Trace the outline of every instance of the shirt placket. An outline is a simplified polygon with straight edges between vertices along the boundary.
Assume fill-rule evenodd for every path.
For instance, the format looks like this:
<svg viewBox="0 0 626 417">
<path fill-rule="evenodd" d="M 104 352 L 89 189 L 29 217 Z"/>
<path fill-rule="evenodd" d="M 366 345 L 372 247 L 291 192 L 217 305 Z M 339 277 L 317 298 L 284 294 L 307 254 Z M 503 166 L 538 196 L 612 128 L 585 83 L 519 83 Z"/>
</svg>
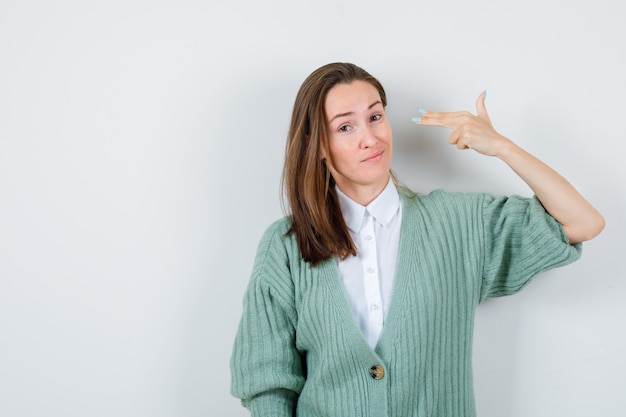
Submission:
<svg viewBox="0 0 626 417">
<path fill-rule="evenodd" d="M 364 286 L 367 305 L 367 314 L 370 330 L 367 338 L 370 345 L 375 345 L 379 338 L 382 331 L 383 323 L 383 311 L 382 298 L 380 288 L 380 281 L 379 270 L 377 262 L 377 249 L 375 229 L 375 219 L 366 212 L 366 220 L 364 225 L 360 232 L 362 245 L 363 267 Z"/>
</svg>

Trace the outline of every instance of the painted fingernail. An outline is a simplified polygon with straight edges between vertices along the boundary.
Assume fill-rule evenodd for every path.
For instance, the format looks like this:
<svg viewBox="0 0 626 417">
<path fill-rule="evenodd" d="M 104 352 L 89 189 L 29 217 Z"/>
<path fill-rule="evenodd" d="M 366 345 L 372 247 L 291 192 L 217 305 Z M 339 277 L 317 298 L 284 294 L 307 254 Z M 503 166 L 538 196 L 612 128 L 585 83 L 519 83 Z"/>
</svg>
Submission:
<svg viewBox="0 0 626 417">
<path fill-rule="evenodd" d="M 484 98 L 485 100 L 487 96 L 487 90 L 484 90 L 483 94 Z"/>
<path fill-rule="evenodd" d="M 417 123 L 421 122 L 422 118 L 420 117 L 415 117 L 411 119 L 413 122 Z"/>
<path fill-rule="evenodd" d="M 422 114 L 426 114 L 427 112 L 427 110 L 423 109 L 422 110 L 421 108 L 417 111 Z"/>
</svg>

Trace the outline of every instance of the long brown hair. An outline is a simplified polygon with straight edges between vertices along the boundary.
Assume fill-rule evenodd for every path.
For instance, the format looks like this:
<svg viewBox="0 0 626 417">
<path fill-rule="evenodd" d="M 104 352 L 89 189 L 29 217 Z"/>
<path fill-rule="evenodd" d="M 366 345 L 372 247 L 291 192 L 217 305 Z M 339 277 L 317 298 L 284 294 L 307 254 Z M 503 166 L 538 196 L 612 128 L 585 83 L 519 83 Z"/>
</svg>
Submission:
<svg viewBox="0 0 626 417">
<path fill-rule="evenodd" d="M 321 146 L 328 148 L 328 137 L 325 104 L 327 94 L 337 84 L 348 84 L 354 81 L 366 81 L 377 89 L 384 108 L 387 103 L 385 91 L 379 81 L 360 67 L 349 63 L 331 63 L 318 68 L 305 79 L 296 96 L 287 141 L 283 174 L 283 190 L 291 212 L 291 226 L 289 232 L 295 235 L 302 258 L 314 266 L 325 260 L 335 257 L 343 259 L 351 255 L 356 255 L 356 249 L 342 215 L 334 185 L 336 185 L 321 155 Z"/>
</svg>

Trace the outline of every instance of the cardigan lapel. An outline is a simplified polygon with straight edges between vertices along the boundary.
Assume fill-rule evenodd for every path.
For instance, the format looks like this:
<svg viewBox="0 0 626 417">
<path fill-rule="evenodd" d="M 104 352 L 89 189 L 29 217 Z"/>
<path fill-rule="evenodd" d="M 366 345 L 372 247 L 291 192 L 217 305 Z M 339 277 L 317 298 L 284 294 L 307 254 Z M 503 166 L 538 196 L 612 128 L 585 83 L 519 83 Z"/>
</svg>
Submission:
<svg viewBox="0 0 626 417">
<path fill-rule="evenodd" d="M 330 300 L 345 331 L 349 333 L 350 339 L 354 340 L 358 345 L 356 348 L 361 351 L 366 350 L 372 354 L 376 355 L 375 351 L 371 349 L 360 329 L 350 309 L 348 299 L 342 284 L 336 259 L 329 259 L 318 266 L 319 277 L 325 282 L 330 294 Z"/>
<path fill-rule="evenodd" d="M 383 330 L 375 351 L 380 355 L 392 347 L 384 347 L 388 344 L 392 344 L 397 332 L 402 330 L 404 317 L 407 310 L 418 310 L 424 306 L 413 305 L 416 299 L 410 282 L 420 276 L 420 258 L 425 255 L 418 250 L 424 246 L 420 243 L 422 233 L 423 219 L 419 209 L 419 196 L 409 198 L 400 193 L 403 211 L 399 246 L 392 292 L 388 313 L 385 319 Z"/>
<path fill-rule="evenodd" d="M 408 308 L 417 308 L 409 303 L 408 291 L 410 280 L 415 278 L 415 273 L 407 272 L 407 266 L 419 264 L 415 261 L 420 257 L 416 249 L 419 245 L 414 244 L 420 235 L 421 216 L 416 206 L 418 197 L 408 198 L 400 193 L 403 211 L 396 269 L 389 309 L 378 344 L 374 350 L 370 348 L 357 323 L 350 309 L 346 293 L 341 283 L 339 271 L 336 259 L 330 259 L 319 265 L 318 270 L 320 277 L 327 285 L 330 291 L 331 301 L 346 332 L 350 332 L 351 339 L 358 340 L 359 350 L 366 349 L 378 356 L 382 345 L 393 341 L 395 332 L 402 328 L 402 313 Z"/>
</svg>

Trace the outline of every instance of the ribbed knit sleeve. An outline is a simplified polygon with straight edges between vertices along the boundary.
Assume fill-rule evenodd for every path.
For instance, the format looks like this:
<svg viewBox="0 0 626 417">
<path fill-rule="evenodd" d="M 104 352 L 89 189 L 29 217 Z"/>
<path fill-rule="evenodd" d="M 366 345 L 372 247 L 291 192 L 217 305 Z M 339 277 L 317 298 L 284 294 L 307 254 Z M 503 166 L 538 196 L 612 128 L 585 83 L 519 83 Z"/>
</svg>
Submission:
<svg viewBox="0 0 626 417">
<path fill-rule="evenodd" d="M 537 198 L 524 198 L 517 196 L 495 198 L 486 194 L 483 200 L 482 213 L 484 236 L 484 262 L 483 279 L 480 298 L 504 296 L 516 293 L 526 285 L 539 273 L 553 268 L 563 266 L 576 260 L 581 256 L 582 244 L 571 245 L 564 233 L 561 225 L 547 213 Z"/>
<path fill-rule="evenodd" d="M 251 279 L 244 298 L 244 309 L 234 345 L 231 361 L 232 384 L 231 393 L 242 400 L 242 404 L 249 409 L 253 417 L 278 417 L 295 415 L 295 404 L 305 381 L 301 357 L 295 346 L 295 326 L 297 319 L 297 314 L 294 304 L 294 289 L 290 275 L 288 258 L 282 243 L 286 229 L 286 221 L 280 221 L 271 226 L 263 236 L 259 245 Z"/>
</svg>

